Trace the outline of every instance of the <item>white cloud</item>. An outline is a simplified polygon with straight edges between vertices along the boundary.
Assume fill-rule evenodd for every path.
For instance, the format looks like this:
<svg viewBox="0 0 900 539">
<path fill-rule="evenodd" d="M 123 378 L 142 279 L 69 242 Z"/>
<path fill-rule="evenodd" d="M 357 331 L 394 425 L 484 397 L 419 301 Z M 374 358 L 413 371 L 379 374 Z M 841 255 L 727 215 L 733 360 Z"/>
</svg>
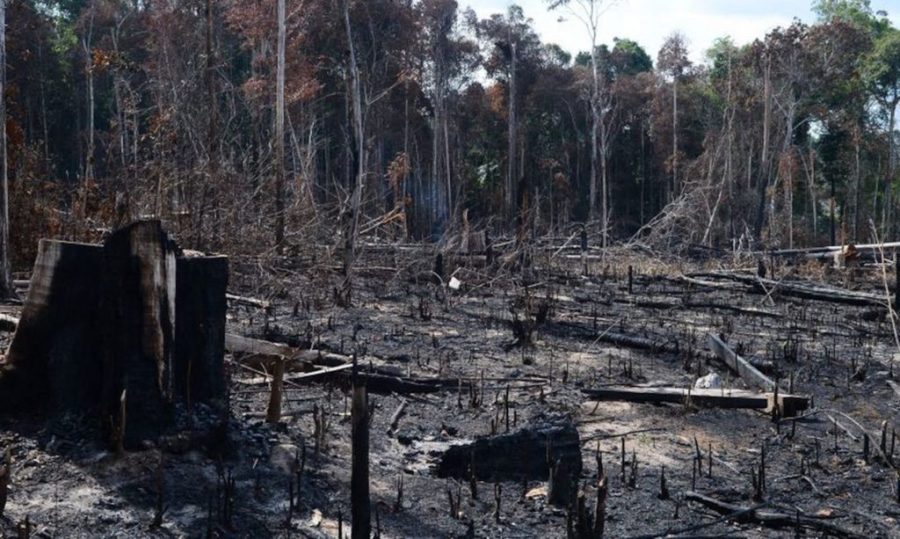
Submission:
<svg viewBox="0 0 900 539">
<path fill-rule="evenodd" d="M 767 32 L 777 27 L 790 25 L 795 17 L 810 23 L 814 18 L 810 10 L 811 0 L 620 0 L 605 13 L 601 24 L 600 41 L 611 44 L 614 37 L 628 38 L 638 42 L 654 60 L 661 45 L 667 36 L 676 31 L 685 35 L 690 45 L 691 57 L 696 63 L 702 61 L 705 52 L 718 37 L 730 36 L 739 45 L 764 37 Z M 471 5 L 481 18 L 493 13 L 502 12 L 512 3 L 521 5 L 526 15 L 534 20 L 536 29 L 544 42 L 558 44 L 573 54 L 589 49 L 589 38 L 583 24 L 566 13 L 565 8 L 548 13 L 545 0 L 520 0 L 516 2 L 505 0 L 458 0 L 461 6 Z M 874 0 L 873 8 L 888 10 L 896 26 L 900 20 L 900 0 Z M 556 22 L 560 16 L 567 18 L 565 22 Z"/>
</svg>

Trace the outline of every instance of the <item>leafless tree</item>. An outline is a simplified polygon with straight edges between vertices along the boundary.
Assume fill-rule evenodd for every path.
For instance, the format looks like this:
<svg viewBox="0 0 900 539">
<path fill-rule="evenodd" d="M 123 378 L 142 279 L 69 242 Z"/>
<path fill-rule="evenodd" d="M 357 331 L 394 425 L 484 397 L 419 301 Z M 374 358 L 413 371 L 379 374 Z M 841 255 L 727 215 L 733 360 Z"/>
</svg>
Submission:
<svg viewBox="0 0 900 539">
<path fill-rule="evenodd" d="M 592 78 L 590 103 L 591 117 L 591 173 L 589 191 L 589 218 L 594 219 L 597 197 L 598 172 L 600 173 L 602 238 L 602 246 L 607 246 L 608 237 L 609 207 L 606 162 L 608 151 L 608 130 L 604 128 L 604 120 L 610 109 L 602 102 L 603 87 L 606 83 L 599 67 L 597 53 L 599 29 L 602 15 L 618 0 L 549 0 L 549 9 L 553 10 L 562 7 L 585 26 L 591 41 L 590 53 Z"/>
<path fill-rule="evenodd" d="M 10 272 L 8 192 L 8 170 L 7 147 L 6 118 L 5 92 L 6 72 L 6 37 L 5 33 L 6 23 L 6 0 L 0 0 L 0 152 L 2 152 L 2 164 L 0 164 L 0 298 L 5 298 L 13 294 Z"/>
</svg>

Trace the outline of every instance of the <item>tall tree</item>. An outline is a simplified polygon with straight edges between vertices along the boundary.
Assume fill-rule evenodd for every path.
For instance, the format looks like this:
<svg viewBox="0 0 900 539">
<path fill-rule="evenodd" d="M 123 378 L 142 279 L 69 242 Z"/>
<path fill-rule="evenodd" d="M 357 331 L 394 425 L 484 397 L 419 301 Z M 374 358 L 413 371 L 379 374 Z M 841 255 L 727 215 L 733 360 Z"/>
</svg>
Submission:
<svg viewBox="0 0 900 539">
<path fill-rule="evenodd" d="M 0 298 L 8 298 L 13 294 L 13 290 L 10 273 L 9 230 L 8 175 L 6 99 L 6 20 L 6 0 L 0 0 L 0 152 L 3 156 L 0 160 Z"/>
<path fill-rule="evenodd" d="M 679 191 L 678 168 L 679 145 L 678 138 L 678 93 L 679 81 L 691 65 L 688 55 L 687 45 L 683 35 L 677 32 L 667 37 L 659 52 L 657 63 L 658 69 L 671 79 L 672 85 L 672 149 L 670 166 L 671 170 L 671 183 L 669 191 L 671 198 L 677 197 Z"/>
<path fill-rule="evenodd" d="M 895 130 L 896 110 L 900 102 L 900 30 L 890 29 L 882 34 L 875 43 L 874 49 L 865 64 L 865 76 L 873 96 L 886 117 L 885 128 L 888 152 L 887 161 L 888 165 L 884 189 L 884 202 L 882 220 L 882 233 L 892 233 L 894 227 L 891 219 L 894 205 L 892 194 L 895 187 L 896 161 L 896 143 Z"/>
<path fill-rule="evenodd" d="M 354 140 L 356 145 L 356 160 L 357 168 L 350 201 L 350 213 L 345 232 L 344 263 L 343 267 L 344 277 L 342 294 L 344 303 L 349 303 L 351 298 L 352 280 L 352 273 L 356 255 L 356 245 L 362 201 L 362 194 L 366 172 L 367 162 L 363 105 L 364 98 L 360 81 L 360 73 L 350 15 L 350 0 L 339 0 L 349 53 L 348 82 L 350 105 L 352 112 L 352 124 Z"/>
<path fill-rule="evenodd" d="M 276 216 L 275 243 L 279 253 L 283 249 L 285 233 L 285 154 L 284 150 L 285 84 L 285 47 L 286 35 L 285 12 L 285 0 L 277 0 L 277 23 L 278 27 L 277 44 L 276 94 L 275 133 L 274 143 L 276 154 L 276 184 L 275 188 Z"/>
<path fill-rule="evenodd" d="M 609 110 L 601 102 L 605 81 L 599 66 L 598 53 L 598 36 L 602 15 L 613 2 L 606 0 L 548 0 L 550 10 L 563 7 L 584 25 L 590 39 L 591 91 L 590 101 L 591 119 L 591 170 L 589 194 L 589 218 L 593 219 L 596 205 L 598 166 L 600 162 L 601 174 L 601 206 L 602 246 L 606 247 L 608 240 L 609 210 L 606 158 L 608 144 L 606 138 L 607 133 L 603 125 L 604 117 Z"/>
<path fill-rule="evenodd" d="M 462 36 L 458 28 L 458 5 L 456 0 L 423 0 L 417 7 L 422 27 L 423 62 L 426 66 L 425 82 L 432 107 L 432 181 L 444 195 L 432 198 L 432 218 L 445 219 L 453 213 L 457 204 L 453 180 L 454 174 L 450 131 L 451 107 L 455 83 L 466 81 L 466 73 L 477 68 L 475 61 L 476 45 Z M 445 199 L 441 211 L 437 203 L 439 199 Z"/>
<path fill-rule="evenodd" d="M 496 14 L 478 23 L 478 34 L 488 43 L 489 53 L 484 66 L 489 76 L 499 75 L 507 90 L 506 101 L 508 134 L 507 165 L 506 185 L 504 191 L 505 210 L 510 217 L 516 213 L 516 201 L 520 198 L 521 192 L 519 185 L 522 181 L 524 172 L 522 164 L 524 155 L 521 149 L 522 141 L 519 116 L 523 101 L 520 96 L 526 95 L 528 87 L 534 80 L 534 69 L 540 64 L 543 51 L 531 20 L 526 18 L 521 7 L 513 5 L 508 8 L 506 16 Z"/>
</svg>

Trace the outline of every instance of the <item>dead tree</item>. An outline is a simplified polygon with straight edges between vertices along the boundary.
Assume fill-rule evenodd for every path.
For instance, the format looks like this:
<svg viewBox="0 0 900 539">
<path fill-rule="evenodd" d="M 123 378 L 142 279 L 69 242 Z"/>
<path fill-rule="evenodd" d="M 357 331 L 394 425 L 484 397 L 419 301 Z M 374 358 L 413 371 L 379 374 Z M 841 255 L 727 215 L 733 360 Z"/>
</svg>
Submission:
<svg viewBox="0 0 900 539">
<path fill-rule="evenodd" d="M 351 509 L 352 526 L 351 539 L 368 539 L 371 535 L 371 522 L 369 488 L 369 432 L 368 401 L 365 385 L 354 383 L 352 390 L 351 419 L 352 439 Z"/>
<path fill-rule="evenodd" d="M 0 298 L 10 297 L 14 292 L 10 272 L 8 196 L 8 169 L 6 119 L 6 107 L 5 100 L 0 99 L 0 154 L 3 154 L 0 158 Z M 0 96 L 5 96 L 6 76 L 6 40 L 5 36 L 6 16 L 6 0 L 0 0 Z"/>
</svg>

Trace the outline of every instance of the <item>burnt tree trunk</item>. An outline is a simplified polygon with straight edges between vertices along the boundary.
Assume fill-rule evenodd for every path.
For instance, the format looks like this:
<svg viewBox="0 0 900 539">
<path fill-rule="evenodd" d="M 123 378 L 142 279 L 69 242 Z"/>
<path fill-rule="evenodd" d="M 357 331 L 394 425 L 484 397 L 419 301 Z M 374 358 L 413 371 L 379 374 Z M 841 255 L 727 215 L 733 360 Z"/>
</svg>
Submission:
<svg viewBox="0 0 900 539">
<path fill-rule="evenodd" d="M 477 479 L 485 481 L 517 480 L 522 478 L 546 480 L 550 477 L 550 466 L 561 463 L 572 477 L 578 478 L 582 472 L 581 442 L 576 428 L 569 418 L 544 424 L 526 427 L 512 433 L 476 439 L 473 443 L 452 446 L 440 456 L 436 471 L 438 477 L 468 478 L 470 464 Z"/>
<path fill-rule="evenodd" d="M 362 384 L 354 384 L 352 391 L 351 418 L 352 448 L 351 493 L 351 510 L 352 518 L 351 539 L 368 539 L 371 535 L 371 509 L 369 489 L 369 408 L 366 386 Z"/>
<path fill-rule="evenodd" d="M 104 244 L 104 263 L 100 305 L 104 345 L 104 401 L 103 416 L 118 424 L 119 400 L 122 392 L 127 390 L 127 419 L 125 437 L 125 445 L 159 436 L 171 416 L 174 399 L 174 342 L 176 318 L 176 245 L 165 235 L 159 221 L 135 223 L 114 233 Z"/>
<path fill-rule="evenodd" d="M 25 306 L 5 363 L 0 365 L 0 413 L 44 412 L 54 415 L 75 414 L 97 419 L 108 430 L 123 423 L 126 447 L 159 437 L 175 424 L 176 413 L 194 403 L 205 403 L 221 411 L 227 411 L 227 387 L 223 364 L 227 274 L 227 258 L 219 256 L 186 256 L 166 234 L 159 221 L 140 221 L 113 233 L 103 246 L 42 240 Z M 126 405 L 119 403 L 124 392 Z"/>
<path fill-rule="evenodd" d="M 102 389 L 99 330 L 96 299 L 100 293 L 100 283 L 97 277 L 101 272 L 103 253 L 101 246 L 48 240 L 40 240 L 28 294 L 14 338 L 8 349 L 5 364 L 0 364 L 0 413 L 38 410 L 61 411 L 87 408 Z"/>
</svg>

